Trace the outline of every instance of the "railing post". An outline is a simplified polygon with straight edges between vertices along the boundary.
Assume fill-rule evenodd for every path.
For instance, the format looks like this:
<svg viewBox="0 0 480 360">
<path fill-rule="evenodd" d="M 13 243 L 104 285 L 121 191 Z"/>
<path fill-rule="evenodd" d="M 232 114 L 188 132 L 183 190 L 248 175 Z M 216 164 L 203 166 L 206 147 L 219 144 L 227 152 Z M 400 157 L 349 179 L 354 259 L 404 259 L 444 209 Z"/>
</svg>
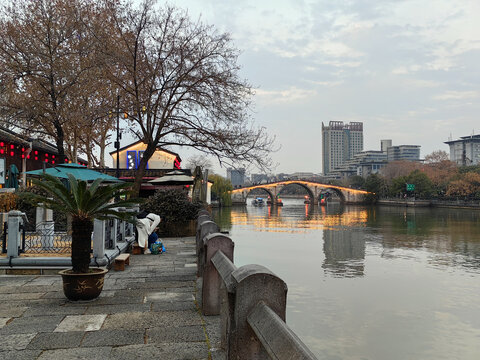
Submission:
<svg viewBox="0 0 480 360">
<path fill-rule="evenodd" d="M 105 255 L 105 228 L 107 221 L 96 219 L 94 220 L 93 239 L 93 257 L 102 259 Z"/>
<path fill-rule="evenodd" d="M 47 209 L 43 207 L 36 207 L 36 231 L 40 236 L 40 240 L 42 249 L 50 249 L 54 247 L 54 229 L 53 212 L 51 209 Z"/>
<path fill-rule="evenodd" d="M 227 349 L 227 358 L 238 359 L 269 359 L 268 354 L 255 334 L 247 322 L 247 318 L 256 305 L 263 302 L 285 322 L 287 287 L 286 283 L 265 267 L 258 265 L 247 265 L 239 268 L 233 272 L 231 276 L 236 289 L 233 316 L 231 323 L 235 325 L 230 334 L 227 334 L 228 338 L 229 349 Z"/>
<path fill-rule="evenodd" d="M 25 214 L 19 211 L 13 210 L 8 213 L 8 227 L 7 250 L 7 254 L 8 258 L 17 257 L 19 256 L 19 250 L 21 243 L 21 238 L 20 225 L 24 223 L 22 217 Z"/>
<path fill-rule="evenodd" d="M 216 315 L 220 314 L 221 297 L 220 288 L 222 280 L 219 275 L 219 273 L 211 260 L 214 255 L 219 251 L 222 251 L 225 256 L 233 263 L 234 243 L 231 238 L 226 235 L 219 233 L 213 233 L 204 237 L 205 259 L 205 265 L 203 273 L 202 298 L 202 309 L 204 315 Z"/>
<path fill-rule="evenodd" d="M 200 226 L 199 230 L 197 233 L 196 243 L 197 263 L 197 276 L 199 277 L 203 276 L 203 272 L 205 264 L 205 255 L 204 244 L 203 240 L 206 235 L 213 233 L 218 233 L 219 229 L 218 225 L 212 221 L 204 221 Z"/>
</svg>

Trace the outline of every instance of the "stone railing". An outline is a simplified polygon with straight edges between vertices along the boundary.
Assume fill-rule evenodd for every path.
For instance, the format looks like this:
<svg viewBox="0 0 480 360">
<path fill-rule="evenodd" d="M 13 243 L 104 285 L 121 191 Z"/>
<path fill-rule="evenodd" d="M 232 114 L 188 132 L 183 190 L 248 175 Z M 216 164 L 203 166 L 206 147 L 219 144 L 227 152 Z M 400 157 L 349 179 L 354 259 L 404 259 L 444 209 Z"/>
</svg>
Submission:
<svg viewBox="0 0 480 360">
<path fill-rule="evenodd" d="M 70 256 L 63 257 L 55 256 L 49 256 L 50 253 L 55 252 L 58 245 L 54 240 L 53 223 L 51 216 L 51 210 L 47 210 L 46 214 L 41 213 L 42 209 L 37 211 L 37 218 L 39 213 L 44 221 L 37 223 L 35 235 L 30 234 L 26 237 L 22 227 L 27 220 L 24 213 L 17 211 L 9 211 L 7 218 L 7 231 L 2 238 L 2 246 L 6 251 L 6 257 L 0 257 L 0 266 L 17 267 L 29 267 L 33 266 L 44 267 L 67 267 L 72 265 Z M 109 266 L 115 257 L 126 251 L 129 245 L 135 241 L 134 224 L 113 218 L 106 220 L 94 219 L 94 227 L 92 235 L 92 255 L 91 266 Z M 21 257 L 21 253 L 28 253 L 33 252 L 41 256 L 29 257 Z M 120 211 L 137 213 L 138 209 L 133 208 L 129 209 L 119 208 Z M 70 241 L 65 238 L 65 242 Z M 52 231 L 43 231 L 47 229 Z"/>
<path fill-rule="evenodd" d="M 287 291 L 287 284 L 268 269 L 260 265 L 247 265 L 237 268 L 233 262 L 234 243 L 228 235 L 220 232 L 218 226 L 211 219 L 208 212 L 202 210 L 199 214 L 197 221 L 196 243 L 198 262 L 198 276 L 201 277 L 202 289 L 201 299 L 202 311 L 204 315 L 221 315 L 221 346 L 225 350 L 227 359 L 317 359 L 313 354 L 288 326 L 285 322 Z"/>
</svg>

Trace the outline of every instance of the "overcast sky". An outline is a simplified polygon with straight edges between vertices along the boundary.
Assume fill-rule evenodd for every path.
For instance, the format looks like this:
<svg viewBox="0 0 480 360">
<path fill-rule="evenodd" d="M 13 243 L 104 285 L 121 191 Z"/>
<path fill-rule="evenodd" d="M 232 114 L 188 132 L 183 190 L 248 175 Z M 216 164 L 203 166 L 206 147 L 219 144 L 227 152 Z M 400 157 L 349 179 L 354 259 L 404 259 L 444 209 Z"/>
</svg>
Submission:
<svg viewBox="0 0 480 360">
<path fill-rule="evenodd" d="M 421 157 L 437 149 L 449 151 L 444 141 L 480 132 L 479 112 L 480 16 L 480 0 L 415 0 L 409 1 L 325 0 L 177 0 L 169 2 L 187 10 L 192 18 L 200 17 L 207 23 L 215 25 L 219 31 L 230 33 L 236 47 L 243 52 L 238 61 L 242 67 L 241 74 L 256 88 L 254 120 L 257 125 L 266 127 L 283 148 L 272 156 L 279 166 L 274 171 L 290 173 L 300 171 L 321 173 L 321 124 L 331 121 L 360 121 L 364 123 L 364 150 L 380 150 L 380 139 L 392 139 L 394 145 L 410 144 L 421 145 Z M 225 170 L 217 169 L 218 173 L 225 176 Z"/>
</svg>

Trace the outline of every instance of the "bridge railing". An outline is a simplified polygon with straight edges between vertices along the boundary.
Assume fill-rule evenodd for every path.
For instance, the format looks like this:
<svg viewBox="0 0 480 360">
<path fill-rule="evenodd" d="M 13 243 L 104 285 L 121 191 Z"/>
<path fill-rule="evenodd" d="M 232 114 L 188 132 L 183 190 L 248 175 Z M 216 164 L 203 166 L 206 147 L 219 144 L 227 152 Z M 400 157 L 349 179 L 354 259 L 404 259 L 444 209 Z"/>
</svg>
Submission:
<svg viewBox="0 0 480 360">
<path fill-rule="evenodd" d="M 204 315 L 221 315 L 221 346 L 225 351 L 228 359 L 317 359 L 308 348 L 288 326 L 285 321 L 287 292 L 287 286 L 285 282 L 268 269 L 260 265 L 252 264 L 237 268 L 233 262 L 234 241 L 226 234 L 218 232 L 218 227 L 205 213 L 201 213 L 198 218 L 196 239 L 199 273 L 201 277 L 202 289 L 201 299 L 202 311 Z"/>
</svg>

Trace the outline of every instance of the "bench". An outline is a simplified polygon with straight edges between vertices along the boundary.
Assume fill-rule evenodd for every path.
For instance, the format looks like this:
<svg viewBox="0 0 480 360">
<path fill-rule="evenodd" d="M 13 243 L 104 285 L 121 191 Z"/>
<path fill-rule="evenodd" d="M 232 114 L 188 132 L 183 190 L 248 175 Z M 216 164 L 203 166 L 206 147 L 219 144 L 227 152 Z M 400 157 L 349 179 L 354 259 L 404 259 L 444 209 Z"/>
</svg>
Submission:
<svg viewBox="0 0 480 360">
<path fill-rule="evenodd" d="M 114 270 L 117 271 L 124 271 L 125 269 L 125 264 L 128 265 L 129 265 L 129 260 L 130 254 L 126 253 L 123 253 L 121 254 L 115 258 L 114 263 Z"/>
<path fill-rule="evenodd" d="M 144 248 L 140 247 L 138 244 L 134 244 L 132 247 L 132 254 L 135 255 L 144 254 Z"/>
</svg>

